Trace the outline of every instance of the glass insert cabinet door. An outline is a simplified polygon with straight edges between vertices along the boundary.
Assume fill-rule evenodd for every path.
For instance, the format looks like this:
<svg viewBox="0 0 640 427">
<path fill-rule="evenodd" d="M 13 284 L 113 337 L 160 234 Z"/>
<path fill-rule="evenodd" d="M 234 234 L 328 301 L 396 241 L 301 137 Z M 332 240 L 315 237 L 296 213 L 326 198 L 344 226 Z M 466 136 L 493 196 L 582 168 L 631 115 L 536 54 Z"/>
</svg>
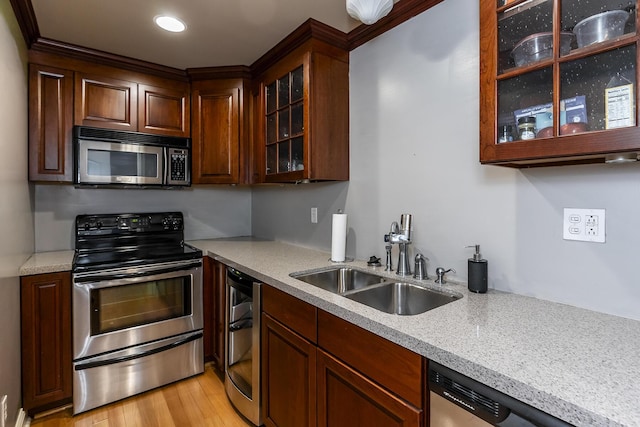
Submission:
<svg viewBox="0 0 640 427">
<path fill-rule="evenodd" d="M 640 147 L 636 106 L 638 97 L 637 80 L 637 0 L 481 0 L 481 85 L 480 162 L 520 167 L 536 164 L 554 164 L 605 161 L 620 153 L 630 154 L 630 159 Z"/>
<path fill-rule="evenodd" d="M 305 170 L 304 151 L 304 128 L 305 124 L 304 101 L 304 66 L 300 66 L 285 74 L 265 86 L 265 97 L 266 175 L 270 175 L 301 171 Z"/>
</svg>

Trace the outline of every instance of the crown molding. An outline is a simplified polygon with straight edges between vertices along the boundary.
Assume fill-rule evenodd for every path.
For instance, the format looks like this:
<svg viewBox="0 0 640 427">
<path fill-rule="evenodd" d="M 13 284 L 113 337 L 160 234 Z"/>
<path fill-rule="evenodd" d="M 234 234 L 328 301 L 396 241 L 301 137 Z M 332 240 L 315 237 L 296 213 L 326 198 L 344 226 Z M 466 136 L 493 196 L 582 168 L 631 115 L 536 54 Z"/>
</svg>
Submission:
<svg viewBox="0 0 640 427">
<path fill-rule="evenodd" d="M 346 51 L 348 50 L 347 34 L 330 26 L 310 18 L 296 29 L 251 65 L 251 70 L 254 76 L 259 75 L 282 58 L 309 40 L 312 39 L 323 42 L 340 49 Z"/>
<path fill-rule="evenodd" d="M 97 50 L 44 38 L 40 38 L 31 45 L 31 51 L 47 53 L 66 57 L 124 69 L 131 71 L 144 73 L 156 76 L 175 80 L 188 81 L 186 71 L 153 63 Z"/>
<path fill-rule="evenodd" d="M 24 38 L 28 49 L 40 37 L 40 33 L 32 4 L 30 0 L 9 0 Z"/>
<path fill-rule="evenodd" d="M 221 79 L 252 79 L 251 68 L 247 66 L 220 66 L 218 67 L 211 67 L 189 68 L 185 71 L 189 77 L 190 81 L 210 80 Z"/>
<path fill-rule="evenodd" d="M 382 34 L 399 25 L 443 1 L 444 0 L 399 0 L 388 15 L 372 25 L 361 25 L 348 33 L 347 38 L 349 52 L 354 49 Z"/>
</svg>

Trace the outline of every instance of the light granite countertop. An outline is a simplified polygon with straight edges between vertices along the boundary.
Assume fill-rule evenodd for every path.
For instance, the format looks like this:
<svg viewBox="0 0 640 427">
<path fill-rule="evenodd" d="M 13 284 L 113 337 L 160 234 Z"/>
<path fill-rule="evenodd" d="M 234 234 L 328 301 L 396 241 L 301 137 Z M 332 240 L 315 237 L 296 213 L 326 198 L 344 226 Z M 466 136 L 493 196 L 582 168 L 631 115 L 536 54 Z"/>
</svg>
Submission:
<svg viewBox="0 0 640 427">
<path fill-rule="evenodd" d="M 485 294 L 470 293 L 464 284 L 448 283 L 441 287 L 431 280 L 412 282 L 461 294 L 463 298 L 422 314 L 413 316 L 398 316 L 384 313 L 290 277 L 290 273 L 326 268 L 337 265 L 329 262 L 329 253 L 278 242 L 243 238 L 190 241 L 191 245 L 198 247 L 205 253 L 260 280 L 489 386 L 577 426 L 640 426 L 640 322 L 534 298 L 492 290 Z M 20 275 L 27 275 L 70 270 L 74 251 L 35 253 L 20 269 Z M 357 260 L 346 265 L 390 277 L 398 277 L 382 268 L 367 267 L 366 262 Z"/>
<path fill-rule="evenodd" d="M 323 268 L 335 265 L 329 261 L 329 253 L 272 241 L 239 241 L 203 240 L 189 242 L 211 256 L 256 278 L 476 380 L 577 426 L 640 426 L 640 322 L 524 296 L 491 290 L 486 294 L 469 293 L 465 285 L 450 283 L 443 285 L 446 290 L 462 294 L 463 298 L 422 314 L 413 316 L 398 316 L 384 313 L 290 277 L 290 273 Z M 354 261 L 347 265 L 391 277 L 398 277 L 382 268 L 367 267 L 364 261 Z M 429 287 L 440 287 L 431 280 L 420 282 Z"/>
<path fill-rule="evenodd" d="M 21 267 L 19 270 L 19 275 L 24 276 L 57 272 L 64 271 L 71 271 L 74 253 L 73 249 L 66 251 L 41 252 L 33 254 Z"/>
</svg>

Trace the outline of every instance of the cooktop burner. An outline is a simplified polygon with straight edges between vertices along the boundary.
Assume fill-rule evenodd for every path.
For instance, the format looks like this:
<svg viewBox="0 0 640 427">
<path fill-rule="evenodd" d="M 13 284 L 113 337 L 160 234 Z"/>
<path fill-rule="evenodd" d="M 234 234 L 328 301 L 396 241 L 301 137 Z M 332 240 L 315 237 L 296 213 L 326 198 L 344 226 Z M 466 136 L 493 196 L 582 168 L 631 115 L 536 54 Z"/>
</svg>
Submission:
<svg viewBox="0 0 640 427">
<path fill-rule="evenodd" d="M 178 212 L 163 213 L 81 215 L 76 217 L 75 232 L 75 240 L 76 246 L 73 267 L 73 272 L 143 265 L 148 264 L 202 258 L 202 251 L 184 243 L 184 222 L 182 213 Z"/>
</svg>

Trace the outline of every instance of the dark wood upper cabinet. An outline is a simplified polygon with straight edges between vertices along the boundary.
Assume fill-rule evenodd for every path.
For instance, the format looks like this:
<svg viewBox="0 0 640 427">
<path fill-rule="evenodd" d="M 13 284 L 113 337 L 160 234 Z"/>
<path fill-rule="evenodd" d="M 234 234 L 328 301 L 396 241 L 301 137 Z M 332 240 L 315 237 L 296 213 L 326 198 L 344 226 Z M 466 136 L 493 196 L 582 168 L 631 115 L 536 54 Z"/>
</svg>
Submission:
<svg viewBox="0 0 640 427">
<path fill-rule="evenodd" d="M 182 79 L 173 79 L 67 57 L 57 54 L 29 51 L 29 180 L 42 182 L 73 183 L 73 154 L 72 131 L 75 125 L 184 137 L 190 137 L 190 85 L 185 74 Z"/>
<path fill-rule="evenodd" d="M 158 134 L 182 137 L 190 137 L 190 120 L 189 95 L 188 86 L 181 87 L 177 83 L 175 88 L 165 88 L 152 86 L 143 84 L 138 84 L 138 131 L 145 133 Z"/>
<path fill-rule="evenodd" d="M 271 66 L 257 78 L 259 95 L 256 99 L 256 156 L 261 182 L 294 182 L 304 180 L 318 181 L 327 180 L 349 180 L 349 110 L 348 51 L 315 39 L 310 39 Z"/>
<path fill-rule="evenodd" d="M 582 2 L 560 0 L 490 0 L 480 2 L 480 163 L 519 167 L 588 163 L 635 161 L 640 153 L 640 131 L 636 107 L 638 99 L 637 81 L 638 63 L 637 1 L 630 1 L 626 6 L 612 0 Z M 587 19 L 593 26 L 602 10 L 623 15 L 617 35 L 607 30 L 608 37 L 586 41 L 581 31 Z M 528 120 L 533 130 L 522 133 L 518 127 L 526 128 Z"/>
<path fill-rule="evenodd" d="M 192 137 L 193 157 L 192 183 L 197 184 L 241 184 L 248 183 L 249 136 L 248 115 L 244 107 L 249 104 L 245 100 L 248 83 L 242 79 L 222 79 L 218 80 L 195 81 L 192 85 L 192 102 L 193 120 Z"/>
<path fill-rule="evenodd" d="M 91 75 L 76 71 L 75 84 L 75 124 L 78 125 L 132 131 L 138 131 L 138 89 L 136 83 L 112 78 L 105 76 Z"/>
<path fill-rule="evenodd" d="M 73 71 L 59 68 L 35 64 L 29 64 L 29 181 L 71 182 L 73 171 L 71 137 L 71 131 L 73 123 Z"/>
<path fill-rule="evenodd" d="M 21 309 L 22 381 L 23 407 L 31 415 L 39 411 L 70 403 L 72 396 L 71 285 L 71 272 L 62 272 L 21 277 Z"/>
</svg>

